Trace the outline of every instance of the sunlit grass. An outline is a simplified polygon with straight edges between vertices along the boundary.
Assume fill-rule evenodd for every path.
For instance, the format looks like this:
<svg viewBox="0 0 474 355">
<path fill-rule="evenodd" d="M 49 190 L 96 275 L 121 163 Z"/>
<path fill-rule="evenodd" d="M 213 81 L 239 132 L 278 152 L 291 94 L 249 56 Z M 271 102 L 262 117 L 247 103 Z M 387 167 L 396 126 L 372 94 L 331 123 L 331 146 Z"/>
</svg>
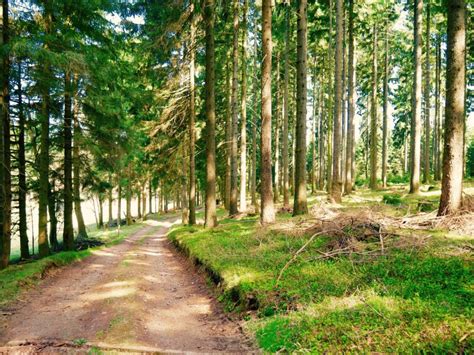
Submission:
<svg viewBox="0 0 474 355">
<path fill-rule="evenodd" d="M 265 351 L 274 352 L 308 351 L 314 353 L 331 352 L 419 352 L 452 353 L 473 350 L 474 322 L 474 273 L 472 253 L 463 246 L 474 242 L 466 236 L 452 236 L 444 230 L 403 230 L 406 237 L 419 233 L 428 241 L 420 248 L 393 249 L 382 256 L 365 260 L 352 260 L 345 256 L 326 260 L 311 260 L 328 241 L 324 236 L 316 238 L 284 273 L 280 283 L 276 281 L 280 271 L 289 259 L 307 240 L 308 236 L 295 236 L 277 228 L 268 231 L 259 226 L 257 216 L 240 219 L 221 219 L 217 228 L 210 230 L 200 227 L 175 227 L 168 237 L 206 268 L 220 286 L 221 300 L 228 310 L 239 311 L 255 310 L 246 327 L 255 333 L 259 344 Z M 397 187 L 375 192 L 360 188 L 352 197 L 345 197 L 342 205 L 337 208 L 343 211 L 354 212 L 371 206 L 379 212 L 393 216 L 404 215 L 411 210 L 415 215 L 419 201 L 428 201 L 437 207 L 439 191 L 412 196 Z M 382 203 L 382 195 L 401 194 L 402 204 L 398 206 Z M 305 217 L 293 218 L 287 213 L 277 216 L 277 224 L 290 224 Z M 326 201 L 322 194 L 310 199 L 310 206 Z"/>
</svg>

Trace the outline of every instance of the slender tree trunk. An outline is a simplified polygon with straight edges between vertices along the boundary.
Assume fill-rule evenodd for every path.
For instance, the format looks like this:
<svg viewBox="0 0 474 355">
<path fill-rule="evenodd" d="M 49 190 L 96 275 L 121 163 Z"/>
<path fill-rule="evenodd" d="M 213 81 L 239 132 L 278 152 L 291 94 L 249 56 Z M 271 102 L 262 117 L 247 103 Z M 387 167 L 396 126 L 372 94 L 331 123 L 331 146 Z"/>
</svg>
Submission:
<svg viewBox="0 0 474 355">
<path fill-rule="evenodd" d="M 147 201 L 146 194 L 145 183 L 144 183 L 141 190 L 142 202 L 142 220 L 145 221 L 147 216 L 146 207 Z M 184 197 L 186 197 L 186 189 L 184 192 Z M 184 179 L 186 182 L 186 176 L 185 174 Z"/>
<path fill-rule="evenodd" d="M 274 223 L 275 219 L 275 215 L 273 199 L 272 182 L 272 156 L 271 152 L 272 148 L 271 143 L 272 108 L 271 85 L 272 51 L 272 5 L 271 0 L 262 0 L 262 29 L 263 57 L 261 78 L 262 82 L 261 86 L 262 90 L 261 97 L 262 110 L 261 114 L 262 118 L 261 131 L 261 214 L 260 219 L 262 224 Z"/>
<path fill-rule="evenodd" d="M 312 161 L 311 176 L 311 191 L 314 195 L 316 191 L 316 138 L 317 114 L 318 116 L 316 97 L 317 97 L 316 88 L 317 79 L 316 76 L 316 62 L 314 63 L 313 82 L 313 99 L 312 116 L 311 139 L 311 149 L 312 147 L 311 156 Z"/>
<path fill-rule="evenodd" d="M 384 188 L 387 187 L 387 177 L 388 155 L 388 115 L 388 89 L 389 67 L 389 59 L 388 28 L 388 22 L 386 19 L 385 24 L 384 61 L 384 68 L 383 91 L 383 124 L 382 153 L 382 184 Z"/>
<path fill-rule="evenodd" d="M 353 181 L 354 179 L 353 172 L 355 164 L 355 126 L 354 122 L 355 112 L 355 102 L 354 98 L 355 86 L 355 69 L 354 46 L 354 0 L 349 0 L 349 15 L 348 34 L 349 38 L 348 51 L 348 101 L 347 124 L 346 160 L 345 177 L 345 193 L 350 194 L 353 189 Z"/>
<path fill-rule="evenodd" d="M 139 219 L 142 217 L 141 200 L 141 194 L 139 190 L 137 193 L 137 216 Z"/>
<path fill-rule="evenodd" d="M 148 206 L 149 204 L 148 210 L 150 215 L 153 214 L 153 198 L 152 181 L 153 180 L 149 179 L 148 184 L 148 199 L 149 201 Z M 194 182 L 194 188 L 195 188 L 195 178 L 191 180 Z M 195 190 L 195 189 L 194 190 L 194 194 L 193 195 L 195 200 Z M 193 206 L 195 210 L 195 201 L 194 202 Z M 194 174 L 189 174 L 192 175 Z M 194 223 L 195 225 L 195 220 Z M 193 131 L 194 133 L 194 130 Z M 191 194 L 190 195 L 191 197 Z M 156 205 L 155 206 L 156 208 Z"/>
<path fill-rule="evenodd" d="M 19 121 L 18 153 L 19 173 L 19 231 L 20 241 L 21 259 L 29 259 L 30 257 L 27 222 L 26 199 L 27 192 L 26 175 L 25 139 L 25 129 L 26 121 L 23 109 L 23 96 L 22 85 L 21 62 L 19 59 L 18 64 L 18 80 L 17 84 L 18 88 L 18 99 Z"/>
<path fill-rule="evenodd" d="M 103 199 L 99 194 L 98 198 L 99 206 L 99 227 L 101 230 L 104 226 L 103 209 Z"/>
<path fill-rule="evenodd" d="M 58 222 L 56 214 L 56 197 L 55 184 L 54 179 L 50 184 L 49 188 L 48 199 L 49 223 L 50 230 L 49 235 L 49 239 L 51 248 L 55 251 L 59 251 L 59 246 L 57 236 L 57 226 Z"/>
<path fill-rule="evenodd" d="M 274 187 L 273 191 L 274 195 L 274 203 L 278 203 L 279 199 L 279 185 L 278 187 L 279 178 L 280 158 L 279 160 L 280 146 L 280 84 L 280 54 L 281 53 L 277 52 L 276 57 L 276 69 L 275 73 L 276 77 L 276 86 L 275 120 L 275 128 L 274 135 L 275 139 L 274 150 Z"/>
<path fill-rule="evenodd" d="M 113 205 L 113 185 L 112 176 L 110 172 L 109 174 L 109 181 L 110 187 L 108 190 L 108 222 L 110 226 L 113 221 L 113 209 L 112 211 Z"/>
<path fill-rule="evenodd" d="M 206 130 L 207 141 L 206 154 L 206 195 L 205 218 L 205 226 L 211 228 L 217 226 L 216 207 L 216 174 L 215 153 L 216 149 L 215 138 L 215 57 L 214 30 L 214 15 L 215 5 L 214 0 L 205 0 L 204 7 L 204 16 L 206 39 L 206 67 L 205 90 Z"/>
<path fill-rule="evenodd" d="M 225 113 L 226 117 L 225 139 L 226 153 L 225 192 L 224 198 L 225 204 L 225 208 L 230 211 L 231 187 L 231 161 L 232 139 L 232 115 L 231 100 L 231 96 L 230 71 L 231 73 L 230 64 L 230 57 L 227 56 L 226 65 L 225 78 L 226 76 L 226 109 Z"/>
<path fill-rule="evenodd" d="M 319 168 L 319 188 L 324 190 L 325 170 L 325 141 L 326 137 L 325 132 L 325 109 L 323 97 L 322 92 L 324 89 L 323 81 L 321 81 L 321 95 L 320 97 L 321 101 L 320 103 L 321 107 L 319 125 L 319 161 L 320 159 Z"/>
<path fill-rule="evenodd" d="M 285 209 L 289 208 L 289 158 L 288 137 L 289 131 L 288 127 L 289 107 L 289 95 L 288 91 L 289 79 L 289 53 L 290 31 L 290 6 L 288 2 L 285 6 L 285 43 L 284 62 L 283 107 L 283 123 L 282 146 L 283 181 L 283 205 Z"/>
<path fill-rule="evenodd" d="M 341 130 L 342 118 L 341 111 L 342 89 L 342 45 L 342 34 L 343 28 L 342 24 L 343 16 L 343 0 L 336 0 L 336 44 L 335 67 L 335 79 L 334 88 L 335 92 L 334 109 L 333 153 L 332 162 L 332 178 L 331 197 L 335 202 L 340 203 L 342 194 L 342 182 L 340 173 L 341 167 L 342 143 Z"/>
<path fill-rule="evenodd" d="M 118 204 L 117 211 L 117 226 L 120 231 L 121 222 L 122 218 L 121 213 L 122 203 L 121 205 L 122 199 L 122 191 L 121 180 L 121 176 L 119 176 L 117 177 L 118 183 L 118 189 L 117 206 Z"/>
<path fill-rule="evenodd" d="M 430 183 L 430 131 L 430 111 L 431 107 L 430 96 L 430 50 L 431 52 L 430 43 L 430 0 L 427 0 L 426 13 L 426 23 L 425 46 L 425 62 L 424 85 L 424 146 L 423 169 L 423 183 Z"/>
<path fill-rule="evenodd" d="M 258 56 L 257 42 L 255 41 L 254 65 L 253 78 L 253 100 L 254 112 L 252 116 L 253 120 L 252 125 L 252 159 L 251 198 L 252 203 L 256 213 L 258 210 L 258 204 L 256 195 L 257 177 L 257 125 L 258 121 L 257 116 L 258 109 L 257 108 L 258 104 L 257 95 L 258 95 L 257 90 L 257 72 L 258 74 L 257 65 L 257 54 Z M 257 27 L 255 22 L 255 28 Z"/>
<path fill-rule="evenodd" d="M 126 196 L 126 224 L 131 226 L 132 222 L 131 208 L 132 190 L 132 185 L 131 187 L 132 181 L 132 174 L 130 164 L 127 169 L 127 177 Z"/>
<path fill-rule="evenodd" d="M 195 49 L 196 45 L 195 40 L 195 25 L 194 2 L 191 2 L 192 12 L 190 38 L 190 65 L 189 69 L 190 83 L 190 106 L 189 129 L 189 186 L 189 218 L 188 222 L 191 226 L 196 224 L 196 188 L 195 165 L 195 115 L 196 117 L 195 108 Z M 150 214 L 151 212 L 151 196 L 150 198 Z M 151 181 L 150 183 L 150 197 L 151 195 Z"/>
<path fill-rule="evenodd" d="M 293 216 L 308 213 L 306 190 L 306 117 L 307 111 L 306 107 L 307 97 L 307 0 L 297 0 L 298 12 L 298 17 L 297 24 L 298 28 L 297 35 L 297 108 L 296 131 L 295 170 L 295 186 Z"/>
<path fill-rule="evenodd" d="M 10 59 L 9 54 L 6 50 L 2 55 L 1 67 L 1 84 L 0 103 L 1 107 L 0 138 L 0 233 L 0 269 L 6 268 L 9 262 L 11 245 L 11 179 L 10 164 L 11 160 L 10 143 L 10 120 L 9 113 L 10 95 L 9 91 Z M 9 5 L 8 0 L 3 0 L 2 3 L 0 25 L 2 26 L 0 39 L 2 47 L 9 46 Z"/>
<path fill-rule="evenodd" d="M 64 217 L 63 240 L 63 246 L 65 250 L 74 250 L 74 244 L 73 213 L 72 175 L 72 101 L 71 78 L 70 71 L 66 71 L 65 76 L 64 114 L 64 189 L 63 193 L 64 203 Z"/>
<path fill-rule="evenodd" d="M 414 0 L 414 77 L 413 84 L 412 107 L 411 132 L 410 153 L 410 171 L 411 175 L 410 180 L 410 192 L 415 194 L 419 192 L 420 182 L 420 168 L 421 146 L 421 95 L 422 91 L 421 78 L 422 80 L 421 63 L 422 50 L 421 41 L 421 32 L 422 18 L 423 0 Z"/>
<path fill-rule="evenodd" d="M 377 34 L 378 36 L 376 24 L 373 25 L 373 40 L 372 73 L 371 107 L 370 136 L 370 189 L 377 189 L 378 185 L 377 181 L 378 159 L 378 106 L 378 97 L 377 93 L 378 89 L 378 72 L 377 57 L 378 47 L 377 43 L 378 39 Z"/>
<path fill-rule="evenodd" d="M 435 153 L 434 157 L 435 167 L 435 180 L 437 181 L 441 180 L 441 115 L 440 101 L 441 89 L 441 35 L 439 34 L 437 38 L 436 45 L 436 78 L 435 109 L 435 120 L 436 124 L 435 133 L 435 137 L 434 141 L 435 145 Z"/>
<path fill-rule="evenodd" d="M 247 44 L 247 22 L 248 0 L 243 0 L 242 35 L 242 61 L 241 65 L 242 69 L 241 94 L 241 153 L 240 159 L 241 163 L 240 176 L 240 208 L 241 212 L 246 212 L 247 208 L 247 69 L 247 50 L 246 52 Z"/>
<path fill-rule="evenodd" d="M 87 233 L 85 225 L 81 207 L 80 184 L 80 160 L 79 147 L 80 139 L 79 112 L 79 106 L 78 79 L 76 74 L 74 77 L 74 81 L 76 88 L 74 103 L 73 126 L 73 137 L 74 141 L 73 148 L 73 175 L 74 173 L 73 182 L 74 207 L 76 218 L 78 225 L 78 237 L 87 238 Z"/>
<path fill-rule="evenodd" d="M 230 216 L 238 214 L 237 195 L 238 197 L 238 166 L 237 162 L 238 150 L 238 92 L 238 72 L 239 46 L 238 42 L 239 24 L 239 0 L 233 0 L 233 11 L 234 15 L 233 20 L 233 48 L 232 61 L 233 65 L 232 78 L 232 94 L 231 98 L 232 118 L 231 152 L 231 190 L 229 212 Z"/>
<path fill-rule="evenodd" d="M 442 189 L 438 215 L 448 215 L 454 213 L 461 207 L 462 201 L 463 177 L 463 140 L 465 120 L 465 86 L 466 64 L 466 5 L 464 0 L 452 0 L 447 3 L 448 22 L 447 23 L 447 56 L 446 79 L 446 97 L 445 120 L 444 143 L 443 166 Z"/>
<path fill-rule="evenodd" d="M 46 257 L 49 253 L 49 249 L 47 231 L 47 226 L 48 220 L 47 216 L 49 187 L 49 126 L 50 104 L 50 94 L 49 83 L 44 83 L 41 95 L 42 96 L 41 113 L 41 128 L 40 143 L 41 147 L 39 161 L 39 189 L 38 218 L 38 239 L 39 257 Z M 51 33 L 52 21 L 52 17 L 50 5 L 46 3 L 44 15 L 44 24 L 46 36 Z M 42 68 L 45 78 L 49 78 L 51 70 L 45 59 Z M 47 50 L 50 45 L 46 42 L 43 47 Z M 44 80 L 49 82 L 49 79 Z"/>
</svg>

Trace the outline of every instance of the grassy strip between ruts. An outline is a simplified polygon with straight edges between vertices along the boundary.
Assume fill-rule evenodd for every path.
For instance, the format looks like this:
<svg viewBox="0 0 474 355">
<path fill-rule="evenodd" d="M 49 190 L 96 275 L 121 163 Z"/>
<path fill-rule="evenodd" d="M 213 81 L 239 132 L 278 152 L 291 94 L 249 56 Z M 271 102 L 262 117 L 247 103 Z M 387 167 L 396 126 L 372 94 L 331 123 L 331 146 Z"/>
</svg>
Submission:
<svg viewBox="0 0 474 355">
<path fill-rule="evenodd" d="M 0 308 L 7 306 L 17 299 L 22 292 L 35 284 L 44 277 L 45 273 L 50 269 L 56 267 L 60 267 L 83 259 L 91 254 L 91 249 L 79 251 L 60 252 L 45 258 L 21 264 L 14 264 L 5 269 L 0 272 Z M 104 241 L 107 246 L 118 244 L 124 239 L 144 227 L 142 223 L 137 223 L 130 226 L 125 226 L 121 228 L 120 235 L 116 230 L 96 230 L 89 233 L 90 237 L 98 238 Z"/>
<path fill-rule="evenodd" d="M 391 250 L 384 255 L 364 260 L 343 256 L 325 259 L 316 258 L 330 240 L 322 235 L 313 241 L 286 270 L 277 286 L 276 280 L 281 270 L 291 257 L 308 239 L 308 235 L 297 236 L 259 227 L 254 217 L 239 220 L 225 219 L 213 230 L 184 226 L 173 228 L 168 237 L 182 250 L 206 269 L 221 291 L 220 299 L 229 311 L 242 312 L 249 330 L 254 332 L 261 348 L 268 352 L 301 350 L 311 352 L 364 351 L 403 352 L 424 351 L 442 353 L 470 352 L 474 350 L 474 326 L 473 322 L 474 284 L 472 253 L 461 253 L 454 255 L 450 252 L 473 240 L 459 238 L 453 240 L 437 235 L 421 248 Z M 283 216 L 278 223 L 286 222 L 289 216 Z"/>
</svg>

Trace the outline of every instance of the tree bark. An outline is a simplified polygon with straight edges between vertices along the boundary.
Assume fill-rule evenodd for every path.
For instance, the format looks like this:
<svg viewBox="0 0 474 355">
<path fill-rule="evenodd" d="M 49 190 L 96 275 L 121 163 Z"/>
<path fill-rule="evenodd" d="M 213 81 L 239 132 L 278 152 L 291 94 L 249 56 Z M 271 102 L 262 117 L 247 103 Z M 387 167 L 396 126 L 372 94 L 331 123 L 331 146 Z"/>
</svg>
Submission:
<svg viewBox="0 0 474 355">
<path fill-rule="evenodd" d="M 258 204 L 256 195 L 257 177 L 257 112 L 258 112 L 257 108 L 258 104 L 257 95 L 257 72 L 258 74 L 257 65 L 257 56 L 258 54 L 257 43 L 255 40 L 254 66 L 253 78 L 253 82 L 254 112 L 252 116 L 253 120 L 252 125 L 252 163 L 251 186 L 251 202 L 255 209 L 256 213 L 258 209 Z M 255 22 L 255 28 L 257 27 Z"/>
<path fill-rule="evenodd" d="M 74 204 L 74 208 L 77 222 L 78 226 L 78 237 L 87 238 L 87 233 L 85 225 L 81 207 L 80 184 L 80 154 L 79 150 L 80 138 L 79 111 L 79 106 L 78 79 L 77 75 L 74 75 L 75 93 L 74 102 L 73 125 L 73 138 L 74 142 L 73 147 L 73 184 Z"/>
<path fill-rule="evenodd" d="M 247 208 L 247 69 L 247 50 L 247 22 L 248 0 L 243 0 L 242 35 L 242 61 L 241 65 L 242 69 L 241 94 L 241 142 L 240 161 L 241 165 L 240 174 L 240 212 L 246 212 Z"/>
<path fill-rule="evenodd" d="M 413 52 L 414 58 L 414 78 L 413 83 L 412 106 L 411 132 L 410 153 L 410 193 L 415 194 L 419 192 L 420 182 L 420 168 L 421 146 L 421 97 L 422 91 L 421 78 L 422 80 L 421 63 L 422 50 L 421 43 L 421 32 L 422 18 L 423 0 L 414 0 L 414 48 Z"/>
<path fill-rule="evenodd" d="M 345 177 L 345 193 L 350 194 L 353 189 L 353 182 L 354 178 L 353 174 L 355 163 L 355 125 L 354 121 L 355 113 L 355 102 L 354 98 L 355 86 L 355 73 L 354 40 L 354 0 L 349 0 L 349 19 L 348 30 L 349 34 L 348 55 L 348 101 L 347 124 L 346 160 Z"/>
<path fill-rule="evenodd" d="M 42 257 L 49 255 L 49 249 L 47 231 L 48 218 L 47 215 L 48 206 L 49 184 L 49 127 L 50 105 L 50 98 L 49 79 L 51 70 L 45 58 L 41 68 L 45 77 L 41 95 L 42 99 L 41 108 L 41 126 L 40 143 L 41 147 L 39 161 L 39 178 L 38 229 L 38 240 L 39 256 Z M 46 36 L 51 33 L 52 23 L 51 6 L 49 2 L 45 4 L 44 22 Z M 46 40 L 43 46 L 48 51 L 49 44 Z"/>
<path fill-rule="evenodd" d="M 190 80 L 189 84 L 190 86 L 190 106 L 189 129 L 189 184 L 188 188 L 189 198 L 189 217 L 188 222 L 191 226 L 196 224 L 196 187 L 195 164 L 195 115 L 196 117 L 195 108 L 195 49 L 196 45 L 195 40 L 195 25 L 194 2 L 191 0 L 191 11 L 192 13 L 190 35 L 190 57 L 189 72 Z M 151 212 L 151 196 L 150 198 L 150 214 Z M 151 181 L 150 183 L 150 197 L 151 195 Z"/>
<path fill-rule="evenodd" d="M 113 209 L 112 211 L 113 205 L 113 184 L 112 175 L 113 174 L 109 173 L 109 182 L 110 186 L 108 190 L 108 223 L 110 226 L 113 221 Z"/>
<path fill-rule="evenodd" d="M 276 83 L 275 85 L 276 89 L 275 116 L 275 126 L 274 135 L 275 139 L 274 150 L 274 178 L 273 176 L 274 183 L 274 187 L 273 191 L 274 195 L 274 203 L 278 203 L 279 199 L 279 180 L 280 158 L 279 154 L 280 152 L 280 54 L 281 53 L 277 52 L 276 57 L 276 71 L 275 69 Z"/>
<path fill-rule="evenodd" d="M 435 171 L 434 174 L 435 180 L 437 181 L 441 180 L 441 158 L 442 154 L 441 149 L 441 110 L 440 106 L 441 84 L 441 35 L 439 34 L 437 38 L 436 45 L 436 63 L 435 86 L 436 90 L 435 95 L 435 130 L 434 147 L 435 145 L 434 154 Z"/>
<path fill-rule="evenodd" d="M 57 228 L 58 220 L 56 214 L 56 197 L 55 184 L 54 179 L 50 184 L 48 194 L 48 201 L 49 221 L 49 225 L 50 229 L 49 234 L 49 240 L 51 248 L 55 251 L 59 251 L 59 245 L 57 237 Z"/>
<path fill-rule="evenodd" d="M 430 96 L 430 50 L 430 0 L 427 0 L 426 13 L 426 23 L 425 46 L 425 62 L 424 85 L 424 147 L 423 170 L 423 183 L 429 183 L 430 179 L 430 135 L 431 131 L 430 124 L 430 111 L 431 107 Z"/>
<path fill-rule="evenodd" d="M 333 139 L 332 174 L 331 197 L 335 202 L 340 203 L 342 194 L 342 184 L 340 172 L 341 168 L 342 143 L 341 130 L 342 118 L 341 111 L 342 89 L 342 34 L 343 28 L 342 24 L 343 14 L 343 0 L 336 0 L 336 43 L 335 66 L 335 78 L 334 89 L 335 91 L 333 127 Z"/>
<path fill-rule="evenodd" d="M 377 52 L 378 52 L 377 40 L 377 28 L 375 23 L 373 29 L 373 40 L 372 73 L 371 107 L 370 136 L 370 188 L 374 190 L 378 187 L 377 179 L 378 161 L 378 157 L 377 153 L 378 149 L 378 105 L 377 101 L 378 79 Z"/>
<path fill-rule="evenodd" d="M 231 167 L 231 190 L 229 212 L 231 216 L 238 214 L 238 202 L 237 198 L 238 194 L 238 166 L 237 162 L 238 156 L 238 94 L 238 72 L 239 46 L 238 42 L 239 24 L 239 0 L 233 0 L 233 46 L 232 61 L 233 65 L 232 78 L 231 106 L 232 110 L 232 124 L 231 147 L 231 153 L 230 157 Z"/>
<path fill-rule="evenodd" d="M 214 15 L 215 5 L 214 0 L 205 0 L 204 7 L 204 16 L 206 39 L 206 64 L 205 91 L 206 95 L 205 100 L 207 140 L 206 153 L 206 192 L 205 215 L 205 226 L 211 228 L 217 226 L 216 207 L 216 175 L 215 152 L 216 148 L 215 143 L 215 56 L 214 29 Z"/>
<path fill-rule="evenodd" d="M 447 3 L 448 22 L 447 23 L 447 56 L 446 79 L 446 97 L 444 143 L 443 166 L 442 189 L 438 215 L 448 215 L 454 213 L 461 207 L 462 201 L 463 175 L 463 141 L 465 118 L 465 86 L 466 64 L 466 5 L 464 0 L 452 0 Z"/>
<path fill-rule="evenodd" d="M 283 107 L 283 123 L 282 146 L 283 181 L 283 206 L 285 209 L 289 208 L 289 158 L 288 137 L 289 131 L 288 127 L 289 109 L 289 95 L 288 91 L 289 79 L 289 59 L 290 25 L 290 6 L 288 2 L 285 6 L 285 43 L 284 62 Z"/>
<path fill-rule="evenodd" d="M 1 107 L 0 138 L 0 225 L 0 270 L 8 266 L 11 249 L 11 205 L 12 201 L 11 182 L 11 159 L 10 136 L 10 118 L 9 114 L 10 96 L 9 88 L 10 72 L 10 53 L 4 49 L 5 53 L 2 53 L 1 70 L 1 84 L 0 103 Z M 2 3 L 0 24 L 2 27 L 0 43 L 3 47 L 7 47 L 10 41 L 9 14 L 9 4 L 7 0 L 3 0 Z"/>
<path fill-rule="evenodd" d="M 74 250 L 74 244 L 73 213 L 72 177 L 72 101 L 71 78 L 69 69 L 65 74 L 64 114 L 64 189 L 63 193 L 64 205 L 64 217 L 63 240 L 63 246 L 65 250 Z"/>
<path fill-rule="evenodd" d="M 272 169 L 271 124 L 272 114 L 271 79 L 272 57 L 272 4 L 271 0 L 262 0 L 262 32 L 263 56 L 261 80 L 262 80 L 261 89 L 261 101 L 262 107 L 261 118 L 262 122 L 261 127 L 261 214 L 260 219 L 262 224 L 274 223 L 275 219 L 275 215 L 273 199 L 272 182 Z"/>
<path fill-rule="evenodd" d="M 226 84 L 225 88 L 226 92 L 225 96 L 226 98 L 226 108 L 225 113 L 226 121 L 225 134 L 226 160 L 225 183 L 225 193 L 224 197 L 225 207 L 228 211 L 230 209 L 231 189 L 231 161 L 232 139 L 232 114 L 231 101 L 230 66 L 230 58 L 226 54 L 226 69 L 225 74 L 226 80 Z"/>
<path fill-rule="evenodd" d="M 387 176 L 388 154 L 388 128 L 388 88 L 389 66 L 389 59 L 388 55 L 389 51 L 388 34 L 388 22 L 386 19 L 385 23 L 384 60 L 384 68 L 383 91 L 383 122 L 382 127 L 383 131 L 382 144 L 382 184 L 384 188 L 387 187 Z"/>
<path fill-rule="evenodd" d="M 297 0 L 298 10 L 297 29 L 297 108 L 296 131 L 295 169 L 295 185 L 293 215 L 295 216 L 308 213 L 307 203 L 306 180 L 306 117 L 307 111 L 306 107 L 307 99 L 307 0 Z"/>
<path fill-rule="evenodd" d="M 25 144 L 25 129 L 26 121 L 23 109 L 23 96 L 22 85 L 21 62 L 19 59 L 18 64 L 18 80 L 17 84 L 18 88 L 18 99 L 19 121 L 18 153 L 19 187 L 19 231 L 20 241 L 21 259 L 29 259 L 30 257 L 28 235 L 26 203 L 27 190 L 26 177 L 26 167 Z"/>
</svg>

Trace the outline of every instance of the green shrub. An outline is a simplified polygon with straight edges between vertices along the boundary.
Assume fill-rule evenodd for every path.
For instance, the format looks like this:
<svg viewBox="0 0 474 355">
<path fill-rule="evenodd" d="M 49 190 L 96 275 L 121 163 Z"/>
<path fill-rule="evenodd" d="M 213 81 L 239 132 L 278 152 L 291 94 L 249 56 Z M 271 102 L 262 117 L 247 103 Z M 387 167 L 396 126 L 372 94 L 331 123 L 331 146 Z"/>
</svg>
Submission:
<svg viewBox="0 0 474 355">
<path fill-rule="evenodd" d="M 402 199 L 401 195 L 397 194 L 384 194 L 382 200 L 383 203 L 391 205 L 395 205 L 398 206 L 402 204 Z"/>
</svg>

